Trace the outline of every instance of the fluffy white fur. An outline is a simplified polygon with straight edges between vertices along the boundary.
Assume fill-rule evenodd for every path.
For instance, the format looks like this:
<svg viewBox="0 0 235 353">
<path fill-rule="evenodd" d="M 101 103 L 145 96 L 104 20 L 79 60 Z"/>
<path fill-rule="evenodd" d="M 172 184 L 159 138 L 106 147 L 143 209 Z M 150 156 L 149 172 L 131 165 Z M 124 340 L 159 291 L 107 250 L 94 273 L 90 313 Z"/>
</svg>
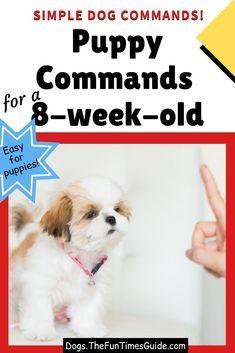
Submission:
<svg viewBox="0 0 235 353">
<path fill-rule="evenodd" d="M 18 313 L 19 326 L 25 336 L 30 339 L 45 340 L 52 340 L 56 335 L 54 320 L 54 312 L 56 308 L 64 305 L 68 307 L 67 313 L 71 329 L 78 337 L 103 337 L 108 333 L 103 323 L 103 316 L 107 302 L 107 298 L 110 274 L 114 275 L 111 270 L 111 260 L 110 253 L 127 231 L 128 225 L 129 211 L 122 191 L 117 185 L 108 179 L 100 178 L 86 178 L 66 188 L 62 194 L 58 195 L 52 206 L 39 222 L 34 220 L 17 225 L 16 219 L 18 216 L 18 224 L 23 209 L 22 205 L 14 207 L 11 222 L 12 252 L 10 282 L 11 311 Z M 67 251 L 72 251 L 74 256 L 78 256 L 85 266 L 90 269 L 98 262 L 99 256 L 108 255 L 108 260 L 94 276 L 95 286 L 88 286 L 89 277 L 67 256 Z M 23 241 L 34 232 L 38 234 L 33 243 L 23 255 L 19 248 Z M 69 224 L 72 237 L 70 242 L 66 241 L 66 224 Z M 89 207 L 96 208 L 95 215 L 91 220 L 86 212 Z M 117 224 L 113 225 L 106 222 L 109 216 L 114 216 Z M 36 211 L 27 207 L 27 212 Z M 71 214 L 67 208 L 71 207 Z M 61 247 L 62 242 L 65 248 Z"/>
</svg>

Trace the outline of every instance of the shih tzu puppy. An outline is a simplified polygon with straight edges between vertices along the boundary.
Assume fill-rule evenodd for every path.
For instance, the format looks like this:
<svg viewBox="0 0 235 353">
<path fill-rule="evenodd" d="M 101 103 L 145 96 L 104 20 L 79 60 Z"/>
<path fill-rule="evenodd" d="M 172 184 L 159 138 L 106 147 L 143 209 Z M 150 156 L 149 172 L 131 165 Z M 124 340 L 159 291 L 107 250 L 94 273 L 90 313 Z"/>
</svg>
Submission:
<svg viewBox="0 0 235 353">
<path fill-rule="evenodd" d="M 111 264 L 110 253 L 127 231 L 130 212 L 123 193 L 119 187 L 108 178 L 85 178 L 71 185 L 63 192 L 58 195 L 49 210 L 37 220 L 36 211 L 20 204 L 11 208 L 10 217 L 10 236 L 16 240 L 10 256 L 10 288 L 11 310 L 18 311 L 20 329 L 27 338 L 41 340 L 52 340 L 56 335 L 54 322 L 55 318 L 55 312 L 58 308 L 66 306 L 66 313 L 71 330 L 79 337 L 100 337 L 105 336 L 107 332 L 102 320 L 107 301 L 106 298 Z"/>
</svg>

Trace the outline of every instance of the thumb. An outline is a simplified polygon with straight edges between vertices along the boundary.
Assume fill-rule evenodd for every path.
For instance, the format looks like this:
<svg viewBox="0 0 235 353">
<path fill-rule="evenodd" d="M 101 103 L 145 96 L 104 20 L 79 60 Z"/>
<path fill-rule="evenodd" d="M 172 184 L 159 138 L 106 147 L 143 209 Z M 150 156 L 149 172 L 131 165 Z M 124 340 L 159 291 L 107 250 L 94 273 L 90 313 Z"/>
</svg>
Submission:
<svg viewBox="0 0 235 353">
<path fill-rule="evenodd" d="M 217 273 L 221 276 L 225 277 L 226 268 L 225 253 L 217 251 L 213 252 L 204 248 L 198 248 L 194 249 L 191 249 L 186 252 L 187 257 L 193 261 L 199 264 L 200 264 L 208 269 Z"/>
</svg>

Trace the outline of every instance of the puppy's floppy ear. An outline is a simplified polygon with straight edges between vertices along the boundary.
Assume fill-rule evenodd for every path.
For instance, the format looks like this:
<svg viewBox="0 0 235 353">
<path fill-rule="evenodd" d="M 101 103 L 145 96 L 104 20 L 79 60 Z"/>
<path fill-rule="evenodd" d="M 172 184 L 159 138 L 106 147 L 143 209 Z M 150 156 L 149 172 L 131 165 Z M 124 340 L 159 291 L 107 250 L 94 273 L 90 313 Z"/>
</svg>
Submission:
<svg viewBox="0 0 235 353">
<path fill-rule="evenodd" d="M 41 219 L 40 223 L 43 229 L 48 232 L 49 235 L 60 238 L 68 238 L 67 230 L 66 227 L 67 223 L 71 220 L 72 216 L 72 201 L 69 195 L 65 193 L 63 193 L 56 201 L 49 210 L 45 213 Z"/>
</svg>

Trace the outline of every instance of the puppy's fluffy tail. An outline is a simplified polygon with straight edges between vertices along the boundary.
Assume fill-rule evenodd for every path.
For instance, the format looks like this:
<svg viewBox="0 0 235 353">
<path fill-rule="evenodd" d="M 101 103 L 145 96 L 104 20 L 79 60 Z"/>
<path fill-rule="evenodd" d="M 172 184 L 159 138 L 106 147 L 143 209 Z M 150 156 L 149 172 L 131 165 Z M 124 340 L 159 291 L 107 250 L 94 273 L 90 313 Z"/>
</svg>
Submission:
<svg viewBox="0 0 235 353">
<path fill-rule="evenodd" d="M 35 213 L 37 213 L 37 211 L 34 206 L 30 208 L 23 204 L 19 203 L 10 208 L 10 225 L 14 231 L 18 232 L 19 231 L 28 223 L 33 223 L 36 217 Z"/>
<path fill-rule="evenodd" d="M 40 213 L 40 207 L 35 205 L 19 203 L 10 207 L 9 214 L 9 228 L 10 232 L 9 244 L 10 252 L 16 248 L 24 239 L 27 236 L 26 227 L 38 228 L 36 221 Z"/>
</svg>

